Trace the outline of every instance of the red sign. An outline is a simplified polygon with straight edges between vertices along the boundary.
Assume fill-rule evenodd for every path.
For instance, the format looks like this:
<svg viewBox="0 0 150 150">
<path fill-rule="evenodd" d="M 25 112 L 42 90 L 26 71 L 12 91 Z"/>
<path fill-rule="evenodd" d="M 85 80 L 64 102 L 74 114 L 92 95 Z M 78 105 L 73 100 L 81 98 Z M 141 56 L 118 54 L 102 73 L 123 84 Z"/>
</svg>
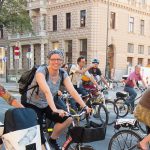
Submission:
<svg viewBox="0 0 150 150">
<path fill-rule="evenodd" d="M 15 56 L 19 56 L 20 54 L 19 47 L 17 45 L 14 50 L 14 54 Z"/>
</svg>

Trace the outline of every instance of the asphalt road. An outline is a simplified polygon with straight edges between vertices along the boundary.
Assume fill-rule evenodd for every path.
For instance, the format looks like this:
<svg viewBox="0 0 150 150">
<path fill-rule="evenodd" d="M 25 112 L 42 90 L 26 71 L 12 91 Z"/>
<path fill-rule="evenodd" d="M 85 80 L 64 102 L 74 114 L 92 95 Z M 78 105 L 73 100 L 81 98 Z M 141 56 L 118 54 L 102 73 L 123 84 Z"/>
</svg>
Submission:
<svg viewBox="0 0 150 150">
<path fill-rule="evenodd" d="M 108 148 L 108 144 L 110 139 L 113 135 L 114 134 L 114 130 L 113 125 L 109 126 L 107 128 L 105 140 L 93 142 L 92 143 L 88 143 L 85 145 L 92 145 L 95 149 L 96 150 L 107 150 Z M 6 110 L 12 106 L 8 106 L 8 104 L 0 98 L 0 109 L 1 107 L 0 112 L 0 121 L 3 122 L 4 120 L 4 115 Z M 115 92 L 117 91 L 111 91 L 110 90 L 109 95 L 112 99 L 115 97 Z M 64 140 L 62 139 L 64 139 L 64 135 L 62 135 L 59 140 L 61 144 L 62 144 Z M 18 98 L 20 97 L 18 93 L 14 92 L 16 93 L 13 92 L 12 94 L 16 97 Z M 133 116 L 131 115 L 127 116 L 130 118 Z M 10 89 L 12 88 L 10 87 L 9 87 Z M 118 89 L 121 90 L 123 89 Z"/>
</svg>

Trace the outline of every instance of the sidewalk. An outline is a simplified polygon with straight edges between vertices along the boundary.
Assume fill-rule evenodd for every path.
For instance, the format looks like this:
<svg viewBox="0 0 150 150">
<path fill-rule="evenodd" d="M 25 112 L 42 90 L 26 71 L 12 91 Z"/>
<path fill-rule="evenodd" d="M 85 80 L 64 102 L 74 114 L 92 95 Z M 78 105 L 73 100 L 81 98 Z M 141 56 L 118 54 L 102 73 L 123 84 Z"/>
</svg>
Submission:
<svg viewBox="0 0 150 150">
<path fill-rule="evenodd" d="M 17 92 L 18 94 L 19 90 L 19 86 L 18 83 L 12 82 L 10 82 L 6 83 L 3 79 L 2 81 L 0 77 L 1 82 L 0 81 L 0 85 L 1 83 L 6 89 L 7 90 L 11 92 Z"/>
</svg>

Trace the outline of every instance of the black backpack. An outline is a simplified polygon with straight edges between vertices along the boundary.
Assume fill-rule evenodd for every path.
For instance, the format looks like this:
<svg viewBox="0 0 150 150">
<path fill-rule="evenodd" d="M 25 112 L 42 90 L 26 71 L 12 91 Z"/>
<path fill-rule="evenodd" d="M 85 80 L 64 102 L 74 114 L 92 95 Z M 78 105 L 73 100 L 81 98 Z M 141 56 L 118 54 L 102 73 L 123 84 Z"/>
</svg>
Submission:
<svg viewBox="0 0 150 150">
<path fill-rule="evenodd" d="M 10 108 L 12 109 L 8 109 L 5 114 L 4 125 L 4 133 L 7 133 L 12 132 L 18 130 L 25 129 L 31 127 L 32 127 L 38 124 L 37 121 L 37 115 L 33 109 L 29 108 Z"/>
<path fill-rule="evenodd" d="M 33 89 L 33 91 L 31 95 L 31 97 L 33 93 L 36 89 L 37 95 L 39 91 L 39 85 L 37 84 L 29 88 L 29 84 L 30 86 L 34 78 L 35 74 L 37 70 L 40 66 L 45 66 L 45 70 L 46 74 L 45 78 L 47 82 L 48 81 L 49 75 L 47 67 L 47 64 L 42 64 L 44 65 L 37 65 L 33 66 L 33 68 L 23 73 L 18 81 L 19 85 L 19 92 L 21 95 L 21 102 L 24 106 L 26 104 L 27 98 L 27 91 L 31 89 Z M 63 84 L 63 75 L 64 71 L 62 70 L 60 70 L 61 84 Z"/>
</svg>

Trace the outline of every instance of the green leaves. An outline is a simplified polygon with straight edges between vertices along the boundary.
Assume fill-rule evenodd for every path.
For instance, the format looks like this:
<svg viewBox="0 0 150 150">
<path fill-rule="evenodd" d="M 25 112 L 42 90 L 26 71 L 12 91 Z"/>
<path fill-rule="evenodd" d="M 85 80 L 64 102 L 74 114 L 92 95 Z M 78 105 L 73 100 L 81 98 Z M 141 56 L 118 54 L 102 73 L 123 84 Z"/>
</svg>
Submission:
<svg viewBox="0 0 150 150">
<path fill-rule="evenodd" d="M 15 33 L 17 32 L 21 33 L 24 32 L 28 32 L 32 31 L 31 19 L 30 19 L 28 11 L 26 10 L 27 2 L 26 0 L 4 0 L 2 7 L 0 7 L 0 25 L 3 25 L 8 31 L 9 32 Z M 0 1 L 0 5 L 2 4 L 2 0 Z"/>
</svg>

